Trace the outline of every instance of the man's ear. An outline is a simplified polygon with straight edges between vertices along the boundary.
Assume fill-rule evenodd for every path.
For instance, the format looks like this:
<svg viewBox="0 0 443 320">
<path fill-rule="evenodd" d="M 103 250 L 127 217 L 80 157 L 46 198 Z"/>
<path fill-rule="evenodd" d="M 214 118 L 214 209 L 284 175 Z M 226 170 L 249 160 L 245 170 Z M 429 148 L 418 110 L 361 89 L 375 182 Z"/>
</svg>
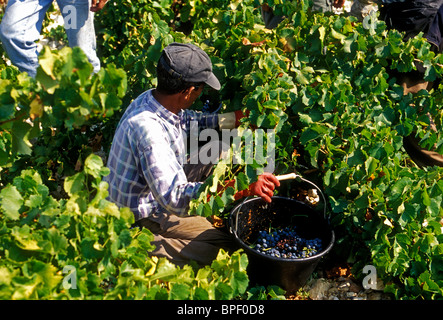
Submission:
<svg viewBox="0 0 443 320">
<path fill-rule="evenodd" d="M 190 99 L 191 97 L 192 92 L 197 89 L 195 88 L 197 87 L 192 86 L 190 87 L 189 87 L 182 92 L 183 93 L 186 100 Z"/>
</svg>

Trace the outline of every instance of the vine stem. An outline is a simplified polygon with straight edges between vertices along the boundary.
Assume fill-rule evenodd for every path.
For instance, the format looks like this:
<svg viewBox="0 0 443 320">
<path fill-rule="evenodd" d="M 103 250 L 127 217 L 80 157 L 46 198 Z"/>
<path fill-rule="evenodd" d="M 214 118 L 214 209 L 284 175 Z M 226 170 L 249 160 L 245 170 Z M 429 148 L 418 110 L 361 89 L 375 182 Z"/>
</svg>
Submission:
<svg viewBox="0 0 443 320">
<path fill-rule="evenodd" d="M 22 119 L 26 116 L 26 112 L 23 111 L 14 118 L 6 120 L 0 122 L 0 126 L 1 126 L 7 123 L 17 121 Z"/>
</svg>

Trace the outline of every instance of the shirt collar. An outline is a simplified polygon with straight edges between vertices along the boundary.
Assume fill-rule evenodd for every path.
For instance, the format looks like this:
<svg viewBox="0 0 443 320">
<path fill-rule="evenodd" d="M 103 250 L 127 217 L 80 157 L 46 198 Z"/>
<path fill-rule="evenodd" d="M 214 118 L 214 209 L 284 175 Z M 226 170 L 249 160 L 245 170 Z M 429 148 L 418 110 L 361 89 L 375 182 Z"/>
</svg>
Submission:
<svg viewBox="0 0 443 320">
<path fill-rule="evenodd" d="M 160 117 L 173 125 L 178 125 L 180 122 L 180 117 L 172 112 L 168 110 L 155 99 L 152 93 L 154 89 L 150 89 L 146 98 L 147 98 L 147 102 L 146 104 L 150 110 L 154 112 Z"/>
</svg>

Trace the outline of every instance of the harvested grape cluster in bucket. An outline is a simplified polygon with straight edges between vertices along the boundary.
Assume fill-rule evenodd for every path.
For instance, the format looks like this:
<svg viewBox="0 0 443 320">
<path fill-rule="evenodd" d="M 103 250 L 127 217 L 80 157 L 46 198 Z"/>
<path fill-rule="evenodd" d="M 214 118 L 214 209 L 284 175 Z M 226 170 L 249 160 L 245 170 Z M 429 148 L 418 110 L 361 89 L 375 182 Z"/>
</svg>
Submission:
<svg viewBox="0 0 443 320">
<path fill-rule="evenodd" d="M 238 244 L 244 249 L 248 256 L 248 276 L 251 283 L 263 286 L 274 285 L 280 286 L 288 293 L 294 293 L 305 284 L 319 262 L 331 249 L 334 243 L 335 235 L 326 216 L 324 207 L 313 208 L 305 203 L 295 199 L 274 196 L 271 203 L 267 203 L 259 198 L 252 198 L 243 202 L 233 209 L 230 218 L 230 228 Z"/>
<path fill-rule="evenodd" d="M 286 228 L 268 231 L 263 230 L 259 232 L 258 238 L 253 248 L 259 252 L 268 255 L 272 257 L 292 259 L 306 258 L 317 254 L 322 251 L 322 242 L 320 238 L 306 239 L 298 235 L 294 227 L 286 227 Z"/>
</svg>

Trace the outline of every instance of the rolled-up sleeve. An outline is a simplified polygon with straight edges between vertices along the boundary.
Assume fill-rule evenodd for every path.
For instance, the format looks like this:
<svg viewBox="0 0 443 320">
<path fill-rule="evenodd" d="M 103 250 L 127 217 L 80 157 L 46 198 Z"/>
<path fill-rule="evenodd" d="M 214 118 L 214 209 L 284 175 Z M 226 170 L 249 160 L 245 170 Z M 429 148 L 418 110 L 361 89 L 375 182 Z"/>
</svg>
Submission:
<svg viewBox="0 0 443 320">
<path fill-rule="evenodd" d="M 192 122 L 197 122 L 199 130 L 209 128 L 214 129 L 218 128 L 219 124 L 219 118 L 218 114 L 214 113 L 205 113 L 193 110 L 186 109 L 181 112 L 179 116 L 180 116 L 180 121 L 182 125 L 183 130 L 188 134 L 189 134 Z"/>
</svg>

